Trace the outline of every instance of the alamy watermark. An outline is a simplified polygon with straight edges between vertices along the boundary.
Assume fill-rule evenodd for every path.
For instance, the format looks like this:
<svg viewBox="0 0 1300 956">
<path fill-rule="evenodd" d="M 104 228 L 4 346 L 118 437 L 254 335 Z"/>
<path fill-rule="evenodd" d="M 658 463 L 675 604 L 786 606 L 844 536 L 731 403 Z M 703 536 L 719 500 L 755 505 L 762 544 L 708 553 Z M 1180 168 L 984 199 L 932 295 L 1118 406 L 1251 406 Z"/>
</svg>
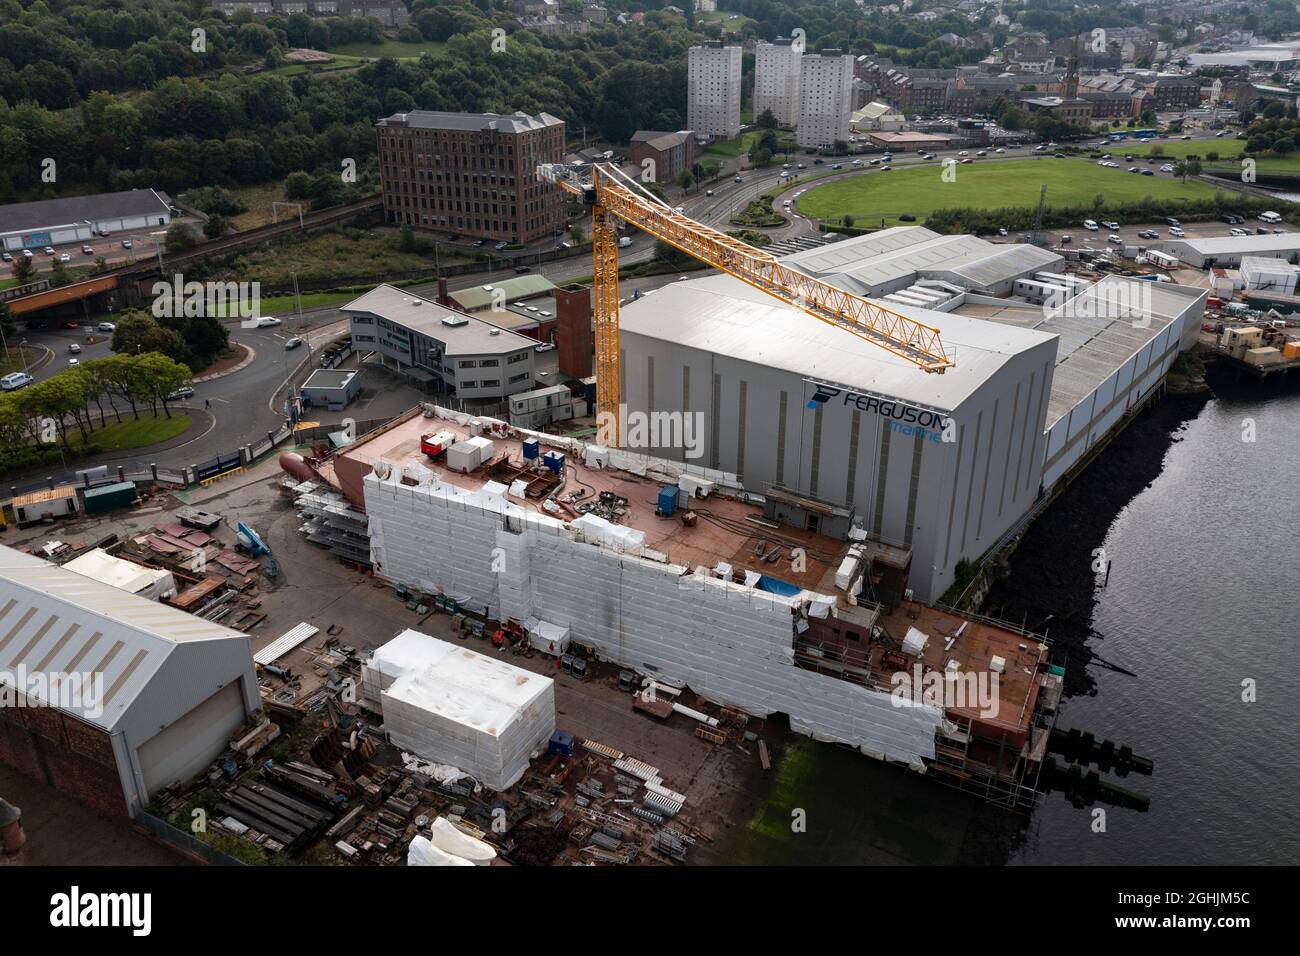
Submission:
<svg viewBox="0 0 1300 956">
<path fill-rule="evenodd" d="M 1000 704 L 999 675 L 992 671 L 927 670 L 917 661 L 910 672 L 906 670 L 896 671 L 891 678 L 891 703 L 896 707 L 923 705 L 942 709 L 957 708 L 977 711 L 982 718 L 991 719 L 997 716 Z"/>
<path fill-rule="evenodd" d="M 183 275 L 175 274 L 170 282 L 162 280 L 155 283 L 151 289 L 154 299 L 151 309 L 154 318 L 239 317 L 246 328 L 256 324 L 251 321 L 260 316 L 260 282 L 212 282 L 184 281 Z"/>
<path fill-rule="evenodd" d="M 682 451 L 684 458 L 690 460 L 702 457 L 704 450 L 704 416 L 702 412 L 659 411 L 653 412 L 629 411 L 626 405 L 619 404 L 617 416 L 606 411 L 597 415 L 597 440 L 607 447 L 619 447 L 631 450 L 663 450 L 674 449 Z"/>
<path fill-rule="evenodd" d="M 14 670 L 0 670 L 0 708 L 28 708 L 51 707 L 76 712 L 92 720 L 103 716 L 104 690 L 103 673 L 29 671 L 21 664 Z"/>
</svg>

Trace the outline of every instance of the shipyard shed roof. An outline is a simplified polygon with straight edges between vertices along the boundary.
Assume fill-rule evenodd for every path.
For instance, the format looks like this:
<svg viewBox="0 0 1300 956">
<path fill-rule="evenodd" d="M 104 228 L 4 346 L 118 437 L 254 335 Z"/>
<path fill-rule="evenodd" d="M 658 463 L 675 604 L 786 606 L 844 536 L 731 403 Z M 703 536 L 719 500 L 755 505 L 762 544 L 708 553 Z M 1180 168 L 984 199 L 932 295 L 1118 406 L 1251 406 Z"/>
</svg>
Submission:
<svg viewBox="0 0 1300 956">
<path fill-rule="evenodd" d="M 941 375 L 931 374 L 845 330 L 813 318 L 729 276 L 712 276 L 696 280 L 674 283 L 621 308 L 621 330 L 809 377 L 946 411 L 955 409 L 1014 356 L 1054 339 L 1052 332 L 1021 329 L 909 306 L 892 306 L 894 311 L 939 329 L 944 346 L 953 356 L 957 365 Z"/>
<path fill-rule="evenodd" d="M 896 227 L 876 233 L 793 254 L 782 261 L 804 272 L 822 278 L 836 286 L 860 295 L 874 294 L 883 284 L 916 274 L 952 277 L 973 288 L 989 289 L 1027 272 L 1057 267 L 1063 260 L 1060 255 L 1028 244 L 993 243 L 971 235 L 941 235 L 923 227 Z"/>
<path fill-rule="evenodd" d="M 177 655 L 185 655 L 215 644 L 227 645 L 234 659 L 251 658 L 246 635 L 92 579 L 11 548 L 0 546 L 0 677 L 24 673 L 30 690 L 33 676 L 44 675 L 46 681 L 74 672 L 103 677 L 102 707 L 86 706 L 93 700 L 66 707 L 59 701 L 45 701 L 111 733 L 162 669 Z M 214 689 L 197 683 L 158 689 L 168 695 L 189 694 L 203 701 Z"/>
<path fill-rule="evenodd" d="M 523 298 L 527 298 L 551 292 L 556 286 L 549 279 L 542 275 L 530 274 L 449 292 L 449 297 L 462 308 L 472 311 L 490 306 L 495 300 L 508 302 Z"/>
</svg>

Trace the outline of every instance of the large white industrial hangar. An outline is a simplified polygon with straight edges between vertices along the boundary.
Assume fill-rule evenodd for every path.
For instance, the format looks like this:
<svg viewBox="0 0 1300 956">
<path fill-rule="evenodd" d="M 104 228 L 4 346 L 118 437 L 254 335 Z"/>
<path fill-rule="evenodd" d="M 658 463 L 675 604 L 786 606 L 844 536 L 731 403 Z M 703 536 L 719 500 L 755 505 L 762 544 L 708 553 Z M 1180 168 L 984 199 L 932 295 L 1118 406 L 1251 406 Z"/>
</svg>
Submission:
<svg viewBox="0 0 1300 956">
<path fill-rule="evenodd" d="M 1198 269 L 1205 269 L 1211 266 L 1232 267 L 1239 266 L 1243 257 L 1268 257 L 1294 261 L 1300 250 L 1300 231 L 1287 233 L 1230 237 L 1191 238 L 1167 241 L 1160 246 L 1164 251 L 1176 256 L 1184 263 Z"/>
<path fill-rule="evenodd" d="M 916 225 L 890 228 L 784 257 L 784 263 L 860 296 L 879 297 L 902 290 L 923 279 L 950 284 L 960 289 L 991 295 L 1006 295 L 1012 292 L 1015 281 L 1042 271 L 1059 271 L 1064 261 L 1060 255 L 1030 244 L 993 243 L 972 235 L 943 235 Z"/>
<path fill-rule="evenodd" d="M 155 230 L 167 227 L 171 220 L 171 206 L 166 196 L 151 189 L 137 189 L 120 192 L 19 203 L 0 207 L 0 248 L 10 251 L 91 240 L 96 236 L 135 230 Z"/>
<path fill-rule="evenodd" d="M 623 397 L 630 410 L 697 413 L 704 426 L 703 460 L 689 463 L 734 473 L 757 494 L 774 486 L 827 502 L 853 505 L 858 521 L 872 538 L 912 551 L 911 587 L 922 600 L 936 599 L 952 581 L 958 561 L 980 555 L 1024 513 L 1038 493 L 1042 453 L 1043 423 L 1056 351 L 1054 334 L 918 309 L 908 314 L 940 329 L 945 348 L 955 350 L 956 368 L 932 376 L 847 332 L 811 318 L 728 276 L 716 276 L 670 285 L 622 309 Z M 683 461 L 683 449 L 658 446 L 651 453 Z"/>
<path fill-rule="evenodd" d="M 1179 352 L 1194 343 L 1208 292 L 1202 289 L 1109 276 L 1096 283 L 1052 273 L 1060 258 L 1030 246 L 999 246 L 966 237 L 939 237 L 925 229 L 900 229 L 795 254 L 782 260 L 850 290 L 875 297 L 893 287 L 914 293 L 944 292 L 947 298 L 930 308 L 887 297 L 881 301 L 917 321 L 939 328 L 945 348 L 953 350 L 957 368 L 932 376 L 843 330 L 815 320 L 728 276 L 675 283 L 622 308 L 623 398 L 630 411 L 696 413 L 703 456 L 692 464 L 735 474 L 755 494 L 775 487 L 855 510 L 856 519 L 871 538 L 912 552 L 911 586 L 920 599 L 936 599 L 953 579 L 958 561 L 979 557 L 1131 410 L 1157 389 Z M 1061 306 L 1049 307 L 984 291 L 1010 288 L 1027 277 L 1060 280 L 1072 294 Z M 941 269 L 931 259 L 944 247 L 970 252 Z M 659 444 L 652 453 L 684 461 L 684 451 Z"/>
<path fill-rule="evenodd" d="M 106 813 L 133 815 L 162 787 L 191 778 L 228 747 L 231 736 L 261 707 L 248 636 L 0 545 L 0 685 L 0 693 L 16 698 L 17 706 L 0 707 L 0 761 Z M 71 674 L 85 674 L 92 694 L 73 694 Z"/>
</svg>

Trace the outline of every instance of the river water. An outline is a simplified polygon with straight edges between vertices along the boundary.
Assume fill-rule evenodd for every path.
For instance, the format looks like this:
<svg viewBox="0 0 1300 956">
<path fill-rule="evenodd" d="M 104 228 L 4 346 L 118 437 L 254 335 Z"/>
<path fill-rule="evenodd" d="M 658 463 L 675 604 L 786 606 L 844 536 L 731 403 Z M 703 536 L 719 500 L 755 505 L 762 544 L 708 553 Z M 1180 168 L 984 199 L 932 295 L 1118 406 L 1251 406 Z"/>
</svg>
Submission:
<svg viewBox="0 0 1300 956">
<path fill-rule="evenodd" d="M 803 741 L 785 749 L 774 768 L 768 798 L 731 834 L 725 852 L 733 861 L 754 863 L 1277 864 L 1300 861 L 1300 532 L 1300 397 L 1296 388 L 1215 380 L 1216 395 L 1170 444 L 1161 474 L 1118 513 L 1104 540 L 1112 575 L 1098 595 L 1092 626 L 1105 637 L 1098 650 L 1137 677 L 1095 668 L 1096 694 L 1067 699 L 1058 726 L 1092 730 L 1155 760 L 1155 773 L 1118 781 L 1151 797 L 1147 813 L 1106 807 L 1104 822 L 1055 793 L 1044 796 L 1028 820 L 987 807 L 974 798 L 841 749 Z M 801 829 L 790 826 L 791 814 L 807 819 Z M 1254 689 L 1254 701 L 1244 701 L 1245 681 Z"/>
</svg>

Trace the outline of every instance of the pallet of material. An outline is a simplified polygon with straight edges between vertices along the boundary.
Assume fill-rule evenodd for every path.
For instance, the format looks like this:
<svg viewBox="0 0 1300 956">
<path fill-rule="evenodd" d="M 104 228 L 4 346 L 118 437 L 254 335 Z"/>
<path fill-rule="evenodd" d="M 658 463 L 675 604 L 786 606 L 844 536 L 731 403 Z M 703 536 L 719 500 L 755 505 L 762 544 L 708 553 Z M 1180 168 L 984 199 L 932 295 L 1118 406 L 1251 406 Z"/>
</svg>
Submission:
<svg viewBox="0 0 1300 956">
<path fill-rule="evenodd" d="M 225 579 L 218 575 L 206 575 L 203 579 L 181 591 L 167 602 L 173 606 L 183 610 L 189 611 L 195 607 L 200 606 L 227 585 Z"/>
<path fill-rule="evenodd" d="M 213 560 L 218 564 L 237 575 L 246 575 L 258 569 L 260 564 L 255 560 L 231 550 L 222 550 Z"/>
<path fill-rule="evenodd" d="M 632 694 L 632 701 L 634 709 L 647 713 L 662 720 L 671 715 L 674 709 L 670 702 L 656 698 L 647 699 L 642 693 Z"/>
</svg>

